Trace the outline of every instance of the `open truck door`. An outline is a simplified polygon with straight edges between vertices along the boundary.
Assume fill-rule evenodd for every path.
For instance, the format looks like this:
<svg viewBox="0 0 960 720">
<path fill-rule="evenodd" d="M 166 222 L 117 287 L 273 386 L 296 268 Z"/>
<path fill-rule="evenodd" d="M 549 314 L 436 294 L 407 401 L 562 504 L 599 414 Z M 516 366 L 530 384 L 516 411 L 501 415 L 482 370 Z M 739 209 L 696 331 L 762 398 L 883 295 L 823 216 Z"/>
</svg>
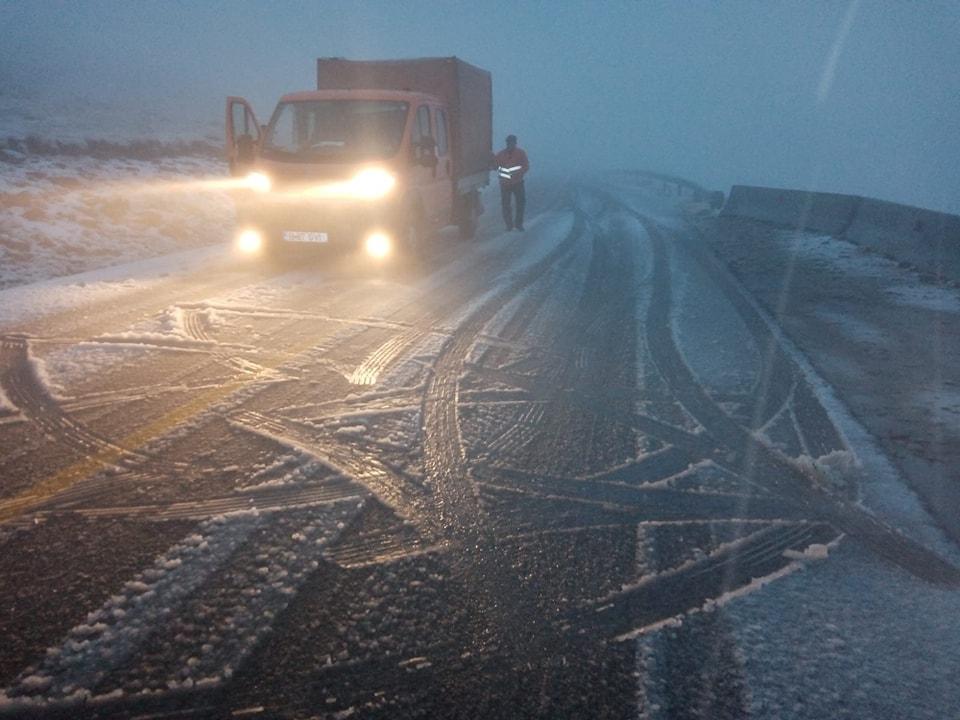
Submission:
<svg viewBox="0 0 960 720">
<path fill-rule="evenodd" d="M 242 175 L 249 171 L 257 157 L 262 140 L 262 129 L 258 122 L 251 106 L 245 99 L 238 97 L 228 97 L 226 103 L 226 149 L 231 175 Z"/>
</svg>

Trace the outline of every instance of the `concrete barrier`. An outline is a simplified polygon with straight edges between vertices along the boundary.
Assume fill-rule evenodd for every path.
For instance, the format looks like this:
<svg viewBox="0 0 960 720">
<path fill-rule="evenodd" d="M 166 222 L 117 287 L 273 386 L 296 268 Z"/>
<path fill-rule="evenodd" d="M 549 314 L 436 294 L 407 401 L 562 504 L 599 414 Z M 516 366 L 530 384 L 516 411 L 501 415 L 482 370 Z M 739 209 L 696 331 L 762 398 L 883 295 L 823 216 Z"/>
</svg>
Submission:
<svg viewBox="0 0 960 720">
<path fill-rule="evenodd" d="M 791 228 L 819 232 L 845 238 L 865 248 L 911 266 L 924 273 L 960 282 L 960 217 L 900 204 L 857 196 L 737 185 L 732 188 L 721 215 L 743 217 Z"/>
<path fill-rule="evenodd" d="M 691 197 L 696 200 L 702 200 L 709 196 L 710 192 L 698 184 L 681 177 L 651 171 L 630 169 L 614 171 L 614 175 L 619 177 L 628 182 L 645 187 L 659 187 L 659 194 L 670 195 L 675 195 L 679 197 Z"/>
<path fill-rule="evenodd" d="M 746 217 L 796 229 L 809 230 L 835 235 L 842 235 L 852 223 L 861 200 L 858 196 L 738 185 L 733 186 L 721 215 Z"/>
<path fill-rule="evenodd" d="M 853 221 L 844 235 L 846 239 L 891 258 L 908 264 L 926 273 L 960 282 L 960 217 L 885 201 L 863 198 Z"/>
</svg>

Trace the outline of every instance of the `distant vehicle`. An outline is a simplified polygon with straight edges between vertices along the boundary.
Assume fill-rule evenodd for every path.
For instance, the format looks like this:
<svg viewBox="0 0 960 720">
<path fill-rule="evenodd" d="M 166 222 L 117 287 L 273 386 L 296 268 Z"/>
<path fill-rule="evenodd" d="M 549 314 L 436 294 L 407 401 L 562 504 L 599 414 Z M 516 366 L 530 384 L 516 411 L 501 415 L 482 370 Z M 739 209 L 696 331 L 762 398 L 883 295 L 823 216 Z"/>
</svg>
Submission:
<svg viewBox="0 0 960 720">
<path fill-rule="evenodd" d="M 249 103 L 241 97 L 226 98 L 226 149 L 232 175 L 244 178 L 250 191 L 238 207 L 238 243 L 247 251 L 314 244 L 345 248 L 362 247 L 373 257 L 417 250 L 424 238 L 444 226 L 456 224 L 462 238 L 472 238 L 480 211 L 479 190 L 487 184 L 492 145 L 492 86 L 490 73 L 453 57 L 382 61 L 353 61 L 337 58 L 317 59 L 317 90 L 283 95 L 266 126 L 260 126 Z"/>
</svg>

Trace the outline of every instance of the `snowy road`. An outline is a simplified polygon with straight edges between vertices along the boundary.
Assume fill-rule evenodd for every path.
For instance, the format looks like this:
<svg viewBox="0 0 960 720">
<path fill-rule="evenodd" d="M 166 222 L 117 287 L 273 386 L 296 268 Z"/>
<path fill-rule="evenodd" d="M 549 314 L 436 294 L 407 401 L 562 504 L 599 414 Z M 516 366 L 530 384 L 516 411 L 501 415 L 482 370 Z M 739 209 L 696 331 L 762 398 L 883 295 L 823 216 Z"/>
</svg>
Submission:
<svg viewBox="0 0 960 720">
<path fill-rule="evenodd" d="M 526 235 L 488 233 L 479 243 L 451 248 L 423 272 L 393 276 L 337 267 L 274 272 L 224 264 L 207 250 L 199 270 L 157 275 L 122 295 L 90 289 L 88 305 L 4 313 L 0 351 L 0 625 L 0 715 L 219 717 L 571 717 L 942 717 L 960 713 L 959 668 L 960 558 L 891 470 L 860 440 L 863 431 L 802 357 L 672 210 L 632 186 L 599 184 L 574 188 L 529 223 Z"/>
</svg>

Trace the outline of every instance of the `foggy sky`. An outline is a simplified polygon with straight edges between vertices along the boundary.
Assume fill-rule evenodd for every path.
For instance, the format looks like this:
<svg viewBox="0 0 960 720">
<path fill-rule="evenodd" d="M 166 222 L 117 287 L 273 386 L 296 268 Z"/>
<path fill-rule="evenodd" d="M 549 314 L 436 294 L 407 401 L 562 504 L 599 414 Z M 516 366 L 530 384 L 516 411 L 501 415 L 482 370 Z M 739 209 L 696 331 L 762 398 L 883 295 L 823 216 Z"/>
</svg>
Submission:
<svg viewBox="0 0 960 720">
<path fill-rule="evenodd" d="M 496 143 L 508 132 L 517 133 L 536 170 L 566 173 L 605 167 L 640 167 L 678 174 L 719 189 L 742 183 L 857 193 L 960 213 L 960 3 L 954 2 L 614 2 L 196 2 L 58 2 L 0 1 L 0 91 L 14 84 L 53 94 L 66 87 L 86 97 L 127 107 L 153 108 L 177 122 L 220 121 L 226 94 L 248 96 L 264 123 L 280 93 L 313 87 L 316 56 L 368 59 L 455 55 L 493 72 Z"/>
</svg>

